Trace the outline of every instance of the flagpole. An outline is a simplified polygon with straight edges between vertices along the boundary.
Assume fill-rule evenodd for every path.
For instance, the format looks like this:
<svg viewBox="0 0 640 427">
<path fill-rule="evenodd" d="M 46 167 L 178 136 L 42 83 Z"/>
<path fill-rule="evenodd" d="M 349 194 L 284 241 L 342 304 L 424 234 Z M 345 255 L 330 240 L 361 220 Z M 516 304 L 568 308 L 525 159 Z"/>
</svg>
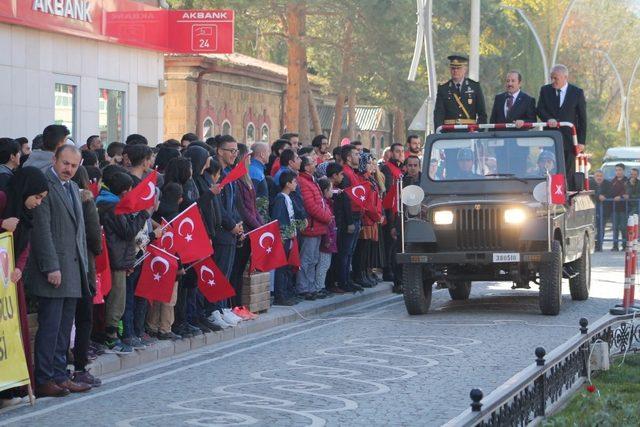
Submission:
<svg viewBox="0 0 640 427">
<path fill-rule="evenodd" d="M 547 236 L 548 252 L 551 252 L 552 248 L 551 247 L 551 200 L 552 197 L 551 190 L 552 192 L 551 177 L 548 169 L 547 168 L 547 192 L 548 190 L 547 205 Z"/>
</svg>

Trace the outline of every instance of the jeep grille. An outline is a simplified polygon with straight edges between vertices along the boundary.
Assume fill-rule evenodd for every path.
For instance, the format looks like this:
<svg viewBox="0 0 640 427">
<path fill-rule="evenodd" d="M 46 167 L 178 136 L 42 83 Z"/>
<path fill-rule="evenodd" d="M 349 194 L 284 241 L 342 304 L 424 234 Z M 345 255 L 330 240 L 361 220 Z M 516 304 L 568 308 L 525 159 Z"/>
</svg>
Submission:
<svg viewBox="0 0 640 427">
<path fill-rule="evenodd" d="M 502 213 L 501 209 L 496 207 L 482 207 L 478 209 L 474 207 L 457 208 L 454 214 L 456 228 L 457 248 L 460 250 L 486 250 L 499 249 L 501 246 L 501 235 Z"/>
</svg>

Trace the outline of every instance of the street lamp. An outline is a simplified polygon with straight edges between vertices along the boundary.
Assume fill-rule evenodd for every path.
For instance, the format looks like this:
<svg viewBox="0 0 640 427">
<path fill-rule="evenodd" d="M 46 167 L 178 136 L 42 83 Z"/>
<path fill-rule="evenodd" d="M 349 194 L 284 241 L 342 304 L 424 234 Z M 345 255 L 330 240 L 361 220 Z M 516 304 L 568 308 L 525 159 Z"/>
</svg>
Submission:
<svg viewBox="0 0 640 427">
<path fill-rule="evenodd" d="M 535 27 L 534 26 L 522 9 L 510 6 L 502 6 L 503 9 L 511 10 L 516 11 L 527 25 L 531 31 L 533 35 L 537 45 L 543 62 L 544 78 L 545 83 L 550 80 L 549 75 L 549 67 L 547 61 L 547 56 L 543 45 Z"/>
<path fill-rule="evenodd" d="M 428 97 L 416 117 L 417 118 L 421 115 L 426 114 L 426 119 L 424 123 L 425 131 L 426 136 L 433 131 L 433 112 L 435 104 L 435 97 L 437 93 L 437 82 L 433 41 L 433 28 L 432 24 L 433 4 L 433 0 L 417 0 L 417 29 L 413 57 L 408 77 L 408 80 L 415 81 L 418 67 L 423 48 L 425 52 L 425 59 L 428 75 Z"/>
<path fill-rule="evenodd" d="M 543 63 L 545 83 L 549 81 L 549 69 L 546 52 L 539 36 L 532 22 L 528 18 L 522 9 L 510 6 L 500 6 L 504 9 L 516 11 L 527 25 L 532 32 L 541 55 Z M 577 0 L 571 0 L 564 13 L 560 26 L 556 35 L 553 51 L 550 64 L 555 65 L 559 48 L 559 44 L 561 39 L 562 33 L 566 25 L 570 13 L 576 1 Z"/>
</svg>

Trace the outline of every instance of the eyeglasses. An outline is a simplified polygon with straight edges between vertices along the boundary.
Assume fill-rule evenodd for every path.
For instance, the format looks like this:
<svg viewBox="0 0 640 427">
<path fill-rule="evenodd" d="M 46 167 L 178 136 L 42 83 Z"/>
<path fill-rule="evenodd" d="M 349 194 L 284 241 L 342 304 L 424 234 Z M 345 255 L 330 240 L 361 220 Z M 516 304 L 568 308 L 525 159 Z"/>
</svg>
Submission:
<svg viewBox="0 0 640 427">
<path fill-rule="evenodd" d="M 221 150 L 229 152 L 232 154 L 234 154 L 238 153 L 239 150 L 237 149 L 226 148 L 222 148 Z"/>
</svg>

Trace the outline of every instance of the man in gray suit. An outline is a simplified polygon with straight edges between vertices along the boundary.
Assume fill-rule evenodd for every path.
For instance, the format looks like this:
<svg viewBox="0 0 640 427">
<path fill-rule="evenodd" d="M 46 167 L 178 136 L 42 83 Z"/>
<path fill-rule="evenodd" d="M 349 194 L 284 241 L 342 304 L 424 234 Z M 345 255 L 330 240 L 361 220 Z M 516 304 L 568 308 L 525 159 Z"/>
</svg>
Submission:
<svg viewBox="0 0 640 427">
<path fill-rule="evenodd" d="M 87 275 L 87 254 L 84 222 L 78 187 L 71 179 L 75 174 L 80 164 L 81 154 L 75 146 L 63 145 L 56 150 L 52 167 L 44 171 L 49 185 L 49 193 L 40 206 L 34 210 L 30 255 L 25 270 L 25 283 L 30 294 L 38 298 L 38 328 L 35 339 L 35 372 L 36 392 L 37 396 L 64 396 L 72 392 L 88 391 L 91 387 L 86 384 L 71 381 L 66 372 L 68 346 L 78 298 L 89 294 Z"/>
</svg>

